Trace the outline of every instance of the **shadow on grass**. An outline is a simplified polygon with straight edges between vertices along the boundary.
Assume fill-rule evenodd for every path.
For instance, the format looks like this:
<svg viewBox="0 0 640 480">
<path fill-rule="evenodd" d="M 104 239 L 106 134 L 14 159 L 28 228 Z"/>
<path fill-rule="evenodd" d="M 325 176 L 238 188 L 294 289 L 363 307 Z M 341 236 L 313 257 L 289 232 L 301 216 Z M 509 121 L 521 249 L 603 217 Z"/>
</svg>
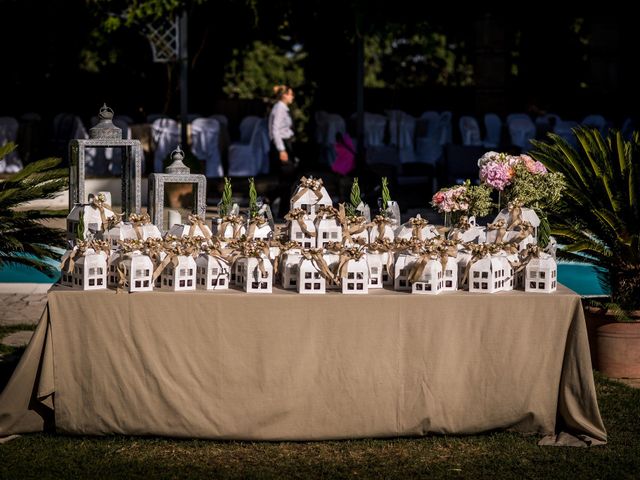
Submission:
<svg viewBox="0 0 640 480">
<path fill-rule="evenodd" d="M 18 364 L 26 348 L 25 346 L 21 347 L 14 347 L 0 358 L 0 393 L 3 391 L 10 378 Z"/>
</svg>

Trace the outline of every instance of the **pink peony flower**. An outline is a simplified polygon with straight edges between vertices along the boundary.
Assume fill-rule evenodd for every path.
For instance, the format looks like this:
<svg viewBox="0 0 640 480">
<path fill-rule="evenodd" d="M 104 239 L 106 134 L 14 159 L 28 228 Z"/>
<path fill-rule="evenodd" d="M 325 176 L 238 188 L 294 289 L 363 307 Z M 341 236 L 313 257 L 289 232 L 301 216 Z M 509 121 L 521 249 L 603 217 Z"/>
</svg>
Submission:
<svg viewBox="0 0 640 480">
<path fill-rule="evenodd" d="M 480 168 L 480 179 L 486 184 L 500 191 L 504 190 L 504 188 L 510 184 L 510 181 L 513 176 L 513 169 L 509 166 L 503 163 L 497 162 L 489 162 Z"/>
</svg>

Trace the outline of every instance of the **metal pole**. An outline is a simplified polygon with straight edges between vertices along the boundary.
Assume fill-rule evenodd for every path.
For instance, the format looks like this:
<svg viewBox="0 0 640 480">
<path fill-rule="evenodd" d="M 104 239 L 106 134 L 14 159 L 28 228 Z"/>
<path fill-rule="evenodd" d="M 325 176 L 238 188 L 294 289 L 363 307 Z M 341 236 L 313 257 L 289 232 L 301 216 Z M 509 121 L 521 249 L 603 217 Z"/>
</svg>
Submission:
<svg viewBox="0 0 640 480">
<path fill-rule="evenodd" d="M 363 167 L 365 162 L 364 133 L 364 13 L 358 12 L 356 19 L 356 113 L 357 137 L 356 154 L 356 164 L 358 168 Z"/>
<path fill-rule="evenodd" d="M 180 74 L 180 107 L 181 129 L 181 140 L 184 151 L 188 148 L 187 120 L 188 112 L 188 16 L 185 8 L 180 15 L 179 22 L 179 52 Z"/>
</svg>

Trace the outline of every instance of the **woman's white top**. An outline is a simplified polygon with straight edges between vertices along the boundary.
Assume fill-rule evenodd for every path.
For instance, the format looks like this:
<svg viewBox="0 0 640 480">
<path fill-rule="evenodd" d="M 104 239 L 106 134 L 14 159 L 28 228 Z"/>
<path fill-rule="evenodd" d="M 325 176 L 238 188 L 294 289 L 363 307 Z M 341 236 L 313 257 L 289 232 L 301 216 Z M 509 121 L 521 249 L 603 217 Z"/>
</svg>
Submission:
<svg viewBox="0 0 640 480">
<path fill-rule="evenodd" d="M 270 113 L 269 120 L 269 134 L 271 141 L 273 141 L 278 151 L 284 151 L 285 148 L 283 140 L 288 139 L 294 136 L 292 128 L 293 123 L 290 114 L 288 106 L 283 101 L 278 101 L 273 107 Z"/>
</svg>

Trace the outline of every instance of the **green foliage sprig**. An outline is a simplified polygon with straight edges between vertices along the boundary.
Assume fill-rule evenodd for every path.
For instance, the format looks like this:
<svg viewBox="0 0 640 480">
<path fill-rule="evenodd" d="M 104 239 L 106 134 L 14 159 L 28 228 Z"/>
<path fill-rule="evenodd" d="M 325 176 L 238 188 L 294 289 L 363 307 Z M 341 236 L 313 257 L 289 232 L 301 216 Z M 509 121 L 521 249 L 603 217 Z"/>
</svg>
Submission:
<svg viewBox="0 0 640 480">
<path fill-rule="evenodd" d="M 229 178 L 225 177 L 224 182 L 224 186 L 221 201 L 219 205 L 219 216 L 223 217 L 230 214 L 232 206 L 232 187 L 231 182 Z"/>
<path fill-rule="evenodd" d="M 348 211 L 349 215 L 353 215 L 354 216 L 358 214 L 357 209 L 361 202 L 361 194 L 359 185 L 358 181 L 358 177 L 355 177 L 352 184 L 350 196 L 350 203 L 348 206 Z"/>
<path fill-rule="evenodd" d="M 388 181 L 387 177 L 382 177 L 381 182 L 382 180 L 382 211 L 385 213 L 388 207 L 388 204 L 391 200 L 390 191 L 389 193 L 388 185 Z"/>
<path fill-rule="evenodd" d="M 257 196 L 257 192 L 255 186 L 255 181 L 252 176 L 249 180 L 249 218 L 253 218 L 258 215 Z"/>
</svg>

